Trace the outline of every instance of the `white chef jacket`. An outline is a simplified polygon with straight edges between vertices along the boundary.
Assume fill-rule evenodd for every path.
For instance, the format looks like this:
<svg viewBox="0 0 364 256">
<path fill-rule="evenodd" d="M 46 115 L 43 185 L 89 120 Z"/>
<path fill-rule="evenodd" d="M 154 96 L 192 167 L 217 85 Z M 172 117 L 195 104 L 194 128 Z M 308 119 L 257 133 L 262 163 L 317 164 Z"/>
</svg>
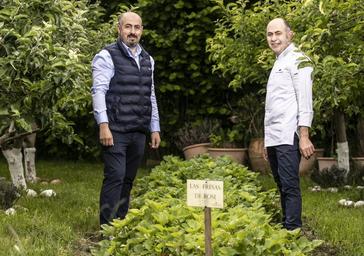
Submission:
<svg viewBox="0 0 364 256">
<path fill-rule="evenodd" d="M 291 43 L 277 58 L 271 71 L 267 85 L 265 108 L 264 129 L 265 136 L 264 141 L 265 147 L 281 145 L 293 145 L 295 131 L 298 132 L 298 127 L 302 126 L 311 127 L 313 117 L 312 100 L 312 81 L 311 74 L 314 68 L 310 67 L 298 68 L 299 63 L 303 60 L 297 60 L 305 55 L 301 52 Z"/>
</svg>

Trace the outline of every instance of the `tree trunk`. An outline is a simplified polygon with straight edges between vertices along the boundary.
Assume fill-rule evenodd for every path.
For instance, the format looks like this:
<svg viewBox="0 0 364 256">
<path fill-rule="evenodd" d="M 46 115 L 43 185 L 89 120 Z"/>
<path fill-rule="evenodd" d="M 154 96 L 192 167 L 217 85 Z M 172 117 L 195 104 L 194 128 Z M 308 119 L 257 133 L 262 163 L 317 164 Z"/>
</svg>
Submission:
<svg viewBox="0 0 364 256">
<path fill-rule="evenodd" d="M 36 148 L 32 147 L 34 148 L 24 148 L 24 159 L 25 177 L 27 182 L 35 183 L 37 181 L 36 176 L 35 160 L 35 156 Z"/>
<path fill-rule="evenodd" d="M 335 125 L 337 144 L 337 150 L 336 150 L 338 158 L 338 167 L 346 170 L 346 175 L 350 171 L 349 158 L 349 149 L 346 132 L 345 123 L 345 117 L 343 112 L 339 110 L 335 112 Z"/>
<path fill-rule="evenodd" d="M 358 135 L 358 152 L 359 156 L 364 156 L 364 118 L 362 117 L 358 117 L 357 129 Z"/>
<path fill-rule="evenodd" d="M 20 189 L 25 189 L 27 188 L 26 183 L 24 176 L 24 172 L 23 165 L 21 148 L 13 148 L 9 149 L 3 150 L 2 151 L 8 163 L 9 169 L 11 176 L 12 181 L 15 186 Z"/>
<path fill-rule="evenodd" d="M 35 145 L 36 137 L 36 133 L 32 133 L 24 137 L 23 143 L 24 155 L 24 159 L 25 177 L 27 182 L 35 183 L 37 181 L 35 163 L 35 154 L 36 150 Z M 36 124 L 33 124 L 34 129 L 36 128 Z"/>
</svg>

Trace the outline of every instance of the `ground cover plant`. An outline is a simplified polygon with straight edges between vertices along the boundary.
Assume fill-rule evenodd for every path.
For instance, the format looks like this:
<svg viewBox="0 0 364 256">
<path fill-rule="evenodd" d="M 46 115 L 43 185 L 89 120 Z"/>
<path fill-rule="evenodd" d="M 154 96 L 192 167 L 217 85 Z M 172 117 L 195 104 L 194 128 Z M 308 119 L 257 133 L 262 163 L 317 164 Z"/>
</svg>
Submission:
<svg viewBox="0 0 364 256">
<path fill-rule="evenodd" d="M 273 224 L 272 217 L 276 211 L 274 204 L 276 195 L 272 190 L 262 191 L 256 178 L 258 173 L 250 172 L 247 168 L 232 162 L 229 158 L 220 158 L 215 160 L 205 155 L 188 161 L 183 161 L 177 157 L 169 156 L 147 176 L 140 179 L 136 185 L 132 208 L 125 220 L 115 220 L 112 226 L 106 226 L 103 232 L 105 237 L 112 237 L 101 242 L 99 250 L 94 250 L 94 255 L 204 255 L 204 229 L 203 212 L 201 208 L 186 207 L 186 179 L 224 180 L 224 209 L 215 209 L 212 214 L 213 236 L 213 249 L 215 255 L 255 255 L 305 255 L 319 245 L 319 241 L 309 241 L 298 232 L 291 232 L 281 229 L 281 224 Z"/>
</svg>

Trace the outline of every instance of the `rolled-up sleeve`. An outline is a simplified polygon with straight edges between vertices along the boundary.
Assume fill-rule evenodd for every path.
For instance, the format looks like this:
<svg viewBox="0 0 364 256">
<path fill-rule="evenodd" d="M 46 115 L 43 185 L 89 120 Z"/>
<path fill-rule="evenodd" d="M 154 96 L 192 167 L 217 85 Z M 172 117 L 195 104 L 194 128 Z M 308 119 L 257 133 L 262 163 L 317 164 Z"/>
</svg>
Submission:
<svg viewBox="0 0 364 256">
<path fill-rule="evenodd" d="M 93 82 L 91 90 L 94 115 L 96 120 L 97 124 L 108 122 L 108 119 L 106 111 L 106 104 L 105 97 L 106 93 L 109 89 L 109 84 L 111 79 L 114 75 L 114 66 L 110 55 L 107 50 L 103 50 L 96 54 L 92 62 L 92 74 Z"/>
<path fill-rule="evenodd" d="M 298 104 L 298 126 L 311 127 L 313 117 L 312 96 L 312 78 L 311 76 L 314 68 L 310 67 L 299 68 L 295 66 L 292 72 L 293 85 L 295 90 L 296 95 Z"/>
</svg>

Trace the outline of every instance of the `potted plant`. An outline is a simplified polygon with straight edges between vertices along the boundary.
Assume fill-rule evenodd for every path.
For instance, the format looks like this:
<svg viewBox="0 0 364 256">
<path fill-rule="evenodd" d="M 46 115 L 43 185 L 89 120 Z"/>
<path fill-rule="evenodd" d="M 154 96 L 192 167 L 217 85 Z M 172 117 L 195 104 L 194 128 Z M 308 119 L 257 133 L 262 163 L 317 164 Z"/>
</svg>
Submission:
<svg viewBox="0 0 364 256">
<path fill-rule="evenodd" d="M 238 101 L 234 117 L 232 119 L 237 123 L 241 123 L 244 127 L 249 141 L 248 152 L 249 157 L 250 167 L 253 171 L 259 171 L 262 173 L 266 174 L 270 172 L 270 168 L 269 163 L 265 160 L 263 156 L 264 150 L 264 100 L 262 95 L 252 94 L 252 93 L 246 95 Z"/>
<path fill-rule="evenodd" d="M 244 136 L 242 130 L 233 127 L 233 128 L 225 130 L 221 129 L 216 133 L 210 134 L 211 147 L 208 148 L 209 155 L 215 158 L 220 156 L 227 155 L 231 157 L 233 161 L 245 165 L 247 164 L 248 155 L 247 154 L 247 148 L 242 147 L 242 141 Z"/>
<path fill-rule="evenodd" d="M 210 134 L 214 132 L 218 127 L 218 123 L 214 120 L 204 119 L 203 121 L 192 123 L 187 123 L 181 128 L 177 131 L 175 135 L 176 139 L 176 146 L 182 150 L 186 160 L 190 159 L 197 155 L 207 153 L 210 143 L 209 138 Z"/>
</svg>

